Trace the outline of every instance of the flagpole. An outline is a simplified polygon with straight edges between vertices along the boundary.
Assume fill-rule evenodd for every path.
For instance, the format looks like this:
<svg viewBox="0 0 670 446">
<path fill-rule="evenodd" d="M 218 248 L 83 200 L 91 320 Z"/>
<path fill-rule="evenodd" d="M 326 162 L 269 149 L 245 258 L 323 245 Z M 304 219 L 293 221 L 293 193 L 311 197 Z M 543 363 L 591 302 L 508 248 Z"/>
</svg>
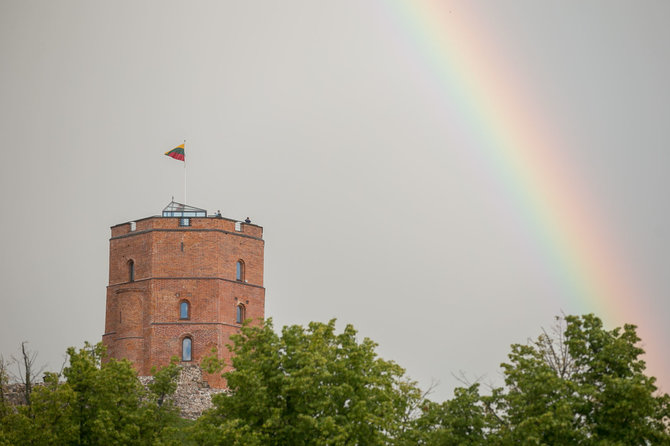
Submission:
<svg viewBox="0 0 670 446">
<path fill-rule="evenodd" d="M 184 138 L 184 176 L 183 174 L 184 180 L 184 195 L 183 193 L 184 202 L 185 206 L 187 204 L 186 195 L 186 151 L 185 149 L 186 141 Z"/>
</svg>

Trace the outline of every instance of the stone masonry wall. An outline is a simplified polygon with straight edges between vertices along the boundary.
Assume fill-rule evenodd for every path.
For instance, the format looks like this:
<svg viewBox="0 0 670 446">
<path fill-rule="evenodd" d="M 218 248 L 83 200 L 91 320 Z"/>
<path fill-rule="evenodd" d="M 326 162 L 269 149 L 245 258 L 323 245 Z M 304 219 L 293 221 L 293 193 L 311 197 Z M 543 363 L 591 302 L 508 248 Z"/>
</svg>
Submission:
<svg viewBox="0 0 670 446">
<path fill-rule="evenodd" d="M 174 395 L 170 398 L 180 410 L 180 417 L 188 419 L 195 420 L 206 410 L 212 407 L 212 397 L 216 394 L 225 392 L 225 389 L 211 388 L 208 383 L 204 380 L 201 368 L 193 364 L 188 366 L 182 366 L 178 381 L 177 388 Z M 149 376 L 143 376 L 138 378 L 145 386 L 152 381 L 153 377 Z"/>
<path fill-rule="evenodd" d="M 21 383 L 13 383 L 6 386 L 4 390 L 4 398 L 11 404 L 15 406 L 24 405 L 25 403 L 25 386 Z"/>
</svg>

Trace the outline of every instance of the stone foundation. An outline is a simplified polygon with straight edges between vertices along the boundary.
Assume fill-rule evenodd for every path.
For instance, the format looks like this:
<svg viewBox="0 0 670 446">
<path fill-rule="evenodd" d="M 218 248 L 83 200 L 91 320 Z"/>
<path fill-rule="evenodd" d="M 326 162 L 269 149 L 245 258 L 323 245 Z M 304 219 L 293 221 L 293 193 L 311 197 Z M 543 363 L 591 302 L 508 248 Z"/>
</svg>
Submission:
<svg viewBox="0 0 670 446">
<path fill-rule="evenodd" d="M 178 379 L 176 391 L 170 398 L 180 410 L 180 417 L 188 419 L 195 420 L 206 410 L 212 407 L 212 396 L 216 394 L 225 392 L 225 389 L 219 389 L 211 388 L 208 383 L 203 380 L 202 371 L 199 366 L 194 365 L 192 366 L 182 366 Z M 138 379 L 146 386 L 154 378 L 150 376 L 143 376 Z"/>
</svg>

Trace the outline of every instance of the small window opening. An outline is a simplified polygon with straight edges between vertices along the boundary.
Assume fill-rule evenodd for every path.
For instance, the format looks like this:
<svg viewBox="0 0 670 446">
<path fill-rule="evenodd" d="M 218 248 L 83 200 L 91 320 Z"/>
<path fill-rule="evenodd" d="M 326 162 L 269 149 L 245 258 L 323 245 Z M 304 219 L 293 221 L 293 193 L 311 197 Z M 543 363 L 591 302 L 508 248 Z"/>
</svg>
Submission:
<svg viewBox="0 0 670 446">
<path fill-rule="evenodd" d="M 130 260 L 129 259 L 128 264 L 129 282 L 134 282 L 135 278 L 134 260 Z"/>
<path fill-rule="evenodd" d="M 184 244 L 185 243 L 181 242 L 181 250 L 183 253 L 184 249 Z"/>
<path fill-rule="evenodd" d="M 188 301 L 183 301 L 180 303 L 179 310 L 179 318 L 182 319 L 189 319 L 190 317 L 190 306 Z"/>
<path fill-rule="evenodd" d="M 235 224 L 235 231 L 239 231 L 238 232 L 242 231 L 242 223 L 238 221 L 236 221 Z"/>
<path fill-rule="evenodd" d="M 242 304 L 238 304 L 236 308 L 236 323 L 240 324 L 243 323 L 246 318 L 246 309 L 244 305 Z"/>
<path fill-rule="evenodd" d="M 236 267 L 236 280 L 239 281 L 244 281 L 245 277 L 245 265 L 243 261 L 238 259 Z"/>
<path fill-rule="evenodd" d="M 182 217 L 181 217 L 179 221 L 179 225 L 182 226 L 190 226 L 190 218 Z"/>
<path fill-rule="evenodd" d="M 187 337 L 185 337 L 182 341 L 182 353 L 181 355 L 182 361 L 191 361 L 192 359 L 192 342 L 191 338 Z"/>
<path fill-rule="evenodd" d="M 134 222 L 130 222 L 130 230 L 131 232 L 136 230 L 136 222 L 132 221 Z"/>
</svg>

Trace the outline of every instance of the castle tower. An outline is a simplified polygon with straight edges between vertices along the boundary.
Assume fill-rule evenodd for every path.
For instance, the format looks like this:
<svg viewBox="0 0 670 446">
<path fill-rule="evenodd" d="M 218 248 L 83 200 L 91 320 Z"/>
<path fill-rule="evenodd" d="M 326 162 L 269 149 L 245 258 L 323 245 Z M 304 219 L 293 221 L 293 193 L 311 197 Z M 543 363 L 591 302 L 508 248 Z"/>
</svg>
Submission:
<svg viewBox="0 0 670 446">
<path fill-rule="evenodd" d="M 107 291 L 105 331 L 103 341 L 111 357 L 130 359 L 140 375 L 149 375 L 152 367 L 168 364 L 171 357 L 177 356 L 183 364 L 198 364 L 202 357 L 210 354 L 212 347 L 217 347 L 219 354 L 230 365 L 229 352 L 225 347 L 231 334 L 238 332 L 244 319 L 258 320 L 264 318 L 265 291 L 263 284 L 264 245 L 261 226 L 215 216 L 208 216 L 204 210 L 172 202 L 163 211 L 162 216 L 155 216 L 111 227 L 109 274 Z M 225 384 L 219 376 L 211 376 L 208 380 L 213 387 L 221 387 Z"/>
</svg>

